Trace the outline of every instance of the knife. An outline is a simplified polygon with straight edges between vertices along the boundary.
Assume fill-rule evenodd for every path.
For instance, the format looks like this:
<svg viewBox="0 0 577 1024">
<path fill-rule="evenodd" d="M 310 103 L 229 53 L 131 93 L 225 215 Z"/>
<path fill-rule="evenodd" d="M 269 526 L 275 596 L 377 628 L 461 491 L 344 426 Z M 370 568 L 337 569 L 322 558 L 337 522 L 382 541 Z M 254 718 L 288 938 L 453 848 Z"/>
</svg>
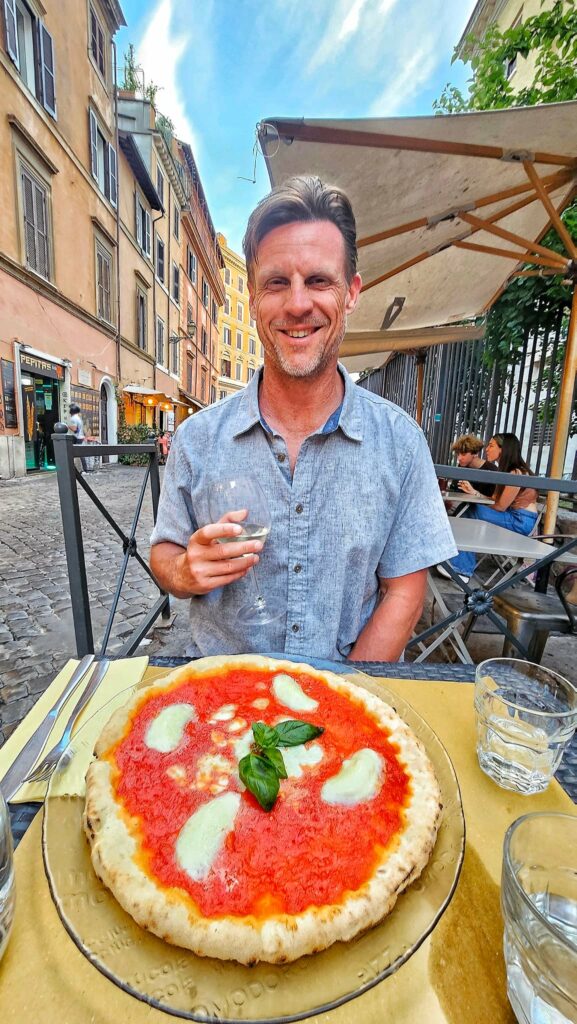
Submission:
<svg viewBox="0 0 577 1024">
<path fill-rule="evenodd" d="M 81 660 L 61 695 L 19 753 L 6 774 L 0 782 L 0 789 L 7 802 L 11 799 L 38 758 L 44 746 L 62 708 L 71 694 L 79 684 L 94 660 L 94 654 L 88 654 Z"/>
</svg>

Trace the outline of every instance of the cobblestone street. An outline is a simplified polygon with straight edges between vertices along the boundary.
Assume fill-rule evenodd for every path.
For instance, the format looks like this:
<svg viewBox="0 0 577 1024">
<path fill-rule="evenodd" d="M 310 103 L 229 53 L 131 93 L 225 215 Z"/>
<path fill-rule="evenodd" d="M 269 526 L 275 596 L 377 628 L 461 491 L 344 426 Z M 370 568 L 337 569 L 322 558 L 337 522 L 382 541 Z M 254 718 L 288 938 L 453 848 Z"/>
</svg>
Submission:
<svg viewBox="0 0 577 1024">
<path fill-rule="evenodd" d="M 75 653 L 74 635 L 56 473 L 46 474 L 0 483 L 2 530 L 0 541 L 0 744 L 6 739 L 69 657 Z M 124 552 L 117 536 L 87 496 L 79 488 L 88 582 L 95 643 L 103 636 Z M 144 472 L 140 467 L 107 466 L 87 476 L 87 481 L 125 532 L 129 532 Z M 123 587 L 109 645 L 111 653 L 120 647 L 144 613 L 154 601 L 158 592 L 142 568 L 131 558 Z M 152 630 L 152 643 L 140 649 L 147 654 L 184 654 L 188 632 L 187 602 L 173 601 L 174 619 L 169 627 Z M 153 512 L 148 488 L 137 533 L 139 551 L 147 560 Z"/>
</svg>

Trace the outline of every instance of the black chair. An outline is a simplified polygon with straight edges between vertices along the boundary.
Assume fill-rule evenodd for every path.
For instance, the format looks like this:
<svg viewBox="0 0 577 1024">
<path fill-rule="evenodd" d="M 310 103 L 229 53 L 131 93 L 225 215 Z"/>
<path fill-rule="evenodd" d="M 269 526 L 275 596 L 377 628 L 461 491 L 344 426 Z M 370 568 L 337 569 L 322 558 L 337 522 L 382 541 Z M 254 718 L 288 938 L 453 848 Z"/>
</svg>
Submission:
<svg viewBox="0 0 577 1024">
<path fill-rule="evenodd" d="M 540 663 L 550 633 L 577 634 L 577 567 L 569 567 L 556 576 L 554 585 L 555 593 L 540 593 L 527 587 L 521 587 L 507 591 L 494 597 L 494 610 L 505 619 L 510 630 L 526 649 L 530 661 Z M 505 639 L 502 653 L 504 657 L 519 658 L 519 653 L 511 642 Z"/>
</svg>

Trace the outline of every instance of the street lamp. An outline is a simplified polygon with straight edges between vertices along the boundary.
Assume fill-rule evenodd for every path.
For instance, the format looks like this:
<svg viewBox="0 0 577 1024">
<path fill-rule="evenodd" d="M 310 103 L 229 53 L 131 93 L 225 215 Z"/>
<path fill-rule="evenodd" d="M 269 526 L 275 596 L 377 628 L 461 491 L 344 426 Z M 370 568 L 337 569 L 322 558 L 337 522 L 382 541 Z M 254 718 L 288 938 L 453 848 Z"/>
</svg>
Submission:
<svg viewBox="0 0 577 1024">
<path fill-rule="evenodd" d="M 189 319 L 186 326 L 186 333 L 182 335 L 175 335 L 169 338 L 169 344 L 174 344 L 184 339 L 191 340 L 195 337 L 197 330 L 196 321 Z"/>
</svg>

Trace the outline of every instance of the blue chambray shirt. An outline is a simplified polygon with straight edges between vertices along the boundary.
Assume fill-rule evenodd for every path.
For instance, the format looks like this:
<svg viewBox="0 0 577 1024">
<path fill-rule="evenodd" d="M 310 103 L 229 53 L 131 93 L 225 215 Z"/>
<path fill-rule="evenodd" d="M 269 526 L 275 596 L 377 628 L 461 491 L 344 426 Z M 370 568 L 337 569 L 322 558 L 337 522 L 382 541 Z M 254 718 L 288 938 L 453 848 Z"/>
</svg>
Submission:
<svg viewBox="0 0 577 1024">
<path fill-rule="evenodd" d="M 354 384 L 344 367 L 339 364 L 345 387 L 343 404 L 321 429 L 304 439 L 291 480 L 287 444 L 262 421 L 257 400 L 261 369 L 244 390 L 195 414 L 177 429 L 168 457 L 152 544 L 169 541 L 186 548 L 192 532 L 209 522 L 207 488 L 210 481 L 248 473 L 258 480 L 268 499 L 273 524 L 256 569 L 262 594 L 287 608 L 286 617 L 263 626 L 244 626 L 235 619 L 238 608 L 253 597 L 251 576 L 191 600 L 192 643 L 186 653 L 193 657 L 228 653 L 281 652 L 297 656 L 344 660 L 376 606 L 380 578 L 400 577 L 453 557 L 457 552 L 425 437 L 411 417 L 397 406 Z"/>
</svg>

